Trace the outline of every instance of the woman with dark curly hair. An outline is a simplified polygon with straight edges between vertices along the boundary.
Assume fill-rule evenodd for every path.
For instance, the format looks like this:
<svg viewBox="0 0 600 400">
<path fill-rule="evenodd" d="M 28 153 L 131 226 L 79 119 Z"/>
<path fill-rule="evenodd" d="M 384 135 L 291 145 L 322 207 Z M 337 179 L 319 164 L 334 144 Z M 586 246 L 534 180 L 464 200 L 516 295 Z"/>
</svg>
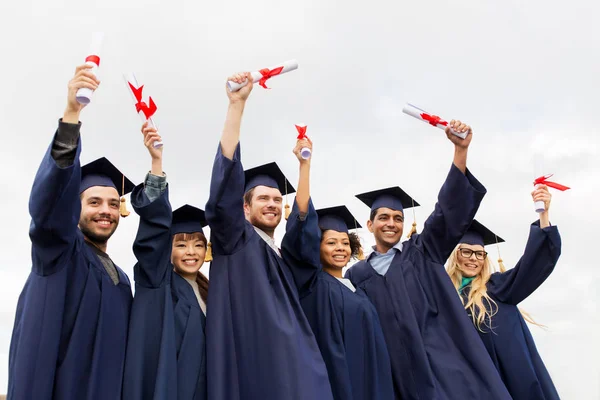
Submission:
<svg viewBox="0 0 600 400">
<path fill-rule="evenodd" d="M 352 258 L 358 255 L 361 249 L 359 237 L 348 230 L 360 227 L 346 206 L 334 207 L 315 211 L 310 201 L 308 176 L 302 174 L 292 212 L 287 222 L 286 233 L 282 243 L 283 256 L 295 268 L 307 270 L 316 268 L 321 269 L 306 286 L 299 289 L 301 305 L 310 324 L 325 362 L 335 400 L 386 400 L 394 398 L 390 361 L 385 341 L 376 310 L 362 290 L 354 287 L 349 280 L 343 278 L 342 270 Z M 299 153 L 302 147 L 313 147 L 311 142 L 300 140 L 294 152 L 301 162 L 309 164 L 310 160 L 302 160 Z"/>
</svg>

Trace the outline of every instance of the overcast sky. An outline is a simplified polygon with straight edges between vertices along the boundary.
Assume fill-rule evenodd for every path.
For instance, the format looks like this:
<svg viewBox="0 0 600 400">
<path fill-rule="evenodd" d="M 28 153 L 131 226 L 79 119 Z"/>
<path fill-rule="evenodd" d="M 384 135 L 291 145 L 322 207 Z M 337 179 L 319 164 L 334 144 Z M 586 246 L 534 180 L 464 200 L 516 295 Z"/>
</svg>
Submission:
<svg viewBox="0 0 600 400">
<path fill-rule="evenodd" d="M 317 208 L 346 204 L 360 221 L 367 221 L 369 209 L 352 196 L 381 187 L 399 185 L 423 205 L 415 211 L 420 228 L 431 209 L 452 161 L 453 147 L 442 132 L 401 113 L 407 101 L 446 118 L 461 119 L 475 128 L 467 165 L 489 190 L 476 218 L 508 241 L 500 247 L 507 268 L 518 261 L 526 241 L 529 225 L 536 217 L 530 195 L 534 176 L 533 153 L 544 151 L 544 170 L 574 189 L 565 193 L 555 192 L 550 215 L 562 234 L 563 252 L 555 271 L 545 284 L 521 305 L 549 329 L 531 328 L 540 352 L 563 399 L 600 399 L 598 287 L 600 280 L 595 229 L 600 220 L 595 204 L 599 195 L 599 79 L 600 3 L 589 1 L 431 1 L 427 2 L 302 0 L 297 2 L 253 1 L 208 2 L 173 0 L 120 1 L 31 0 L 4 2 L 0 6 L 0 119 L 4 130 L 0 149 L 4 191 L 0 199 L 5 223 L 0 232 L 0 393 L 6 391 L 9 346 L 17 300 L 30 269 L 28 196 L 35 173 L 65 107 L 67 83 L 88 52 L 92 31 L 105 31 L 100 77 L 102 83 L 90 106 L 82 114 L 82 163 L 105 155 L 138 184 L 150 167 L 149 157 L 142 143 L 138 120 L 122 78 L 124 72 L 133 71 L 160 108 L 155 116 L 165 143 L 164 166 L 169 178 L 173 207 L 188 203 L 204 208 L 208 195 L 210 170 L 228 104 L 223 85 L 229 73 L 271 66 L 294 57 L 300 62 L 298 71 L 270 80 L 271 91 L 256 87 L 247 105 L 242 128 L 242 153 L 245 168 L 276 161 L 292 182 L 297 183 L 297 161 L 291 151 L 295 143 L 295 123 L 305 123 L 314 142 L 312 192 Z M 108 253 L 132 278 L 133 255 L 131 247 L 139 219 L 134 214 L 123 220 L 109 244 Z M 366 244 L 374 243 L 367 230 L 360 232 Z M 413 219 L 408 213 L 406 232 Z"/>
</svg>

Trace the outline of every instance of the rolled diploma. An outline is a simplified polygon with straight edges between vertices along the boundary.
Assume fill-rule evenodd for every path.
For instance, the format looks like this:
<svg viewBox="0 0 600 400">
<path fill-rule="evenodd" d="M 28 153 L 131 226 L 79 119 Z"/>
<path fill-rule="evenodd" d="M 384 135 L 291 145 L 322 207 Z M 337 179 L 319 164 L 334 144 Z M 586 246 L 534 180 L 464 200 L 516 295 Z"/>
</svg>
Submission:
<svg viewBox="0 0 600 400">
<path fill-rule="evenodd" d="M 539 177 L 544 175 L 544 169 L 543 154 L 538 152 L 534 154 L 533 159 L 534 157 L 534 174 L 536 179 Z M 545 211 L 545 203 L 542 201 L 534 201 L 534 208 L 537 213 L 541 213 Z M 536 189 L 539 185 L 535 185 Z"/>
<path fill-rule="evenodd" d="M 407 103 L 403 110 L 404 113 L 429 124 L 429 122 L 421 117 L 421 114 L 425 113 L 430 115 L 434 115 L 427 112 L 411 104 Z M 454 135 L 463 139 L 467 138 L 466 137 L 468 132 L 459 133 L 450 128 L 450 132 Z M 445 131 L 448 126 L 439 123 L 435 126 Z M 442 120 L 439 122 L 447 122 Z"/>
<path fill-rule="evenodd" d="M 135 107 L 136 103 L 137 105 L 137 100 L 130 87 L 128 86 L 130 82 L 134 87 L 139 88 L 139 85 L 135 76 L 133 73 L 128 73 L 123 75 L 126 83 L 127 88 L 131 95 Z M 154 122 L 152 118 L 146 119 L 146 116 L 141 109 L 138 113 L 142 122 L 143 123 L 148 122 L 151 127 L 158 129 Z M 163 146 L 163 141 L 158 141 L 153 143 L 153 148 L 159 148 Z"/>
<path fill-rule="evenodd" d="M 93 34 L 92 40 L 92 44 L 88 56 L 95 56 L 100 57 L 100 52 L 102 44 L 104 33 L 98 32 Z M 76 94 L 76 100 L 81 104 L 90 104 L 93 93 L 93 90 L 86 88 L 80 88 Z M 96 76 L 99 65 L 92 61 L 86 61 L 86 64 L 92 66 L 90 71 Z"/>
<path fill-rule="evenodd" d="M 285 62 L 282 64 L 276 66 L 269 69 L 271 71 L 275 69 L 283 66 L 283 68 L 279 75 L 292 71 L 298 68 L 298 64 L 297 60 L 293 59 Z M 228 89 L 233 92 L 237 91 L 248 84 L 247 80 L 240 84 L 232 81 L 227 82 Z M 253 82 L 257 82 L 263 77 L 260 71 L 255 71 L 251 73 L 253 78 Z"/>
<path fill-rule="evenodd" d="M 308 160 L 311 156 L 311 151 L 309 148 L 305 147 L 303 147 L 300 152 L 301 156 L 304 160 Z M 297 127 L 305 128 L 307 126 L 304 124 L 296 124 Z"/>
</svg>

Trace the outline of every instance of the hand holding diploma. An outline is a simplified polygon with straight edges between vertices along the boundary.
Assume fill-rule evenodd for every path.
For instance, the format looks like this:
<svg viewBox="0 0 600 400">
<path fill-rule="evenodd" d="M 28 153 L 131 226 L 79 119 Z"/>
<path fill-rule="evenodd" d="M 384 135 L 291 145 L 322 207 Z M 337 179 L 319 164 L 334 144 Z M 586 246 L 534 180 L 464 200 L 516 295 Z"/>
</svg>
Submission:
<svg viewBox="0 0 600 400">
<path fill-rule="evenodd" d="M 308 150 L 309 153 L 312 153 L 312 142 L 309 138 L 305 136 L 304 138 L 300 139 L 298 139 L 295 147 L 293 151 L 293 152 L 296 156 L 300 162 L 301 165 L 308 162 L 310 158 L 305 158 L 302 153 L 303 151 Z"/>
<path fill-rule="evenodd" d="M 77 93 L 82 89 L 87 89 L 94 92 L 98 87 L 100 83 L 96 76 L 91 72 L 92 66 L 85 64 L 76 67 L 74 76 L 70 81 L 68 85 L 68 96 L 67 105 L 63 117 L 63 122 L 78 124 L 79 120 L 79 114 L 86 104 L 81 104 L 77 99 Z"/>
<path fill-rule="evenodd" d="M 561 191 L 565 191 L 571 188 L 548 180 L 546 179 L 549 178 L 553 175 L 551 174 L 539 177 L 534 181 L 535 190 L 531 193 L 534 199 L 535 209 L 536 213 L 541 213 L 546 212 L 548 208 L 550 203 L 551 196 L 548 191 L 548 187 L 554 188 Z M 550 196 L 550 197 L 540 195 L 543 188 Z"/>
<path fill-rule="evenodd" d="M 148 150 L 152 160 L 151 173 L 157 176 L 161 176 L 163 174 L 162 167 L 162 160 L 163 146 L 156 146 L 155 143 L 162 143 L 161 137 L 158 133 L 157 129 L 149 124 L 149 122 L 145 122 L 142 126 L 141 131 L 143 135 L 144 145 Z"/>
<path fill-rule="evenodd" d="M 270 68 L 265 68 L 258 71 L 251 72 L 250 74 L 253 78 L 253 82 L 257 82 L 261 86 L 267 90 L 266 81 L 275 76 L 283 74 L 294 70 L 298 68 L 298 62 L 295 60 L 289 60 L 277 66 Z M 234 92 L 239 90 L 243 87 L 248 84 L 248 81 L 236 82 L 238 81 L 228 80 L 227 85 L 229 91 Z"/>
<path fill-rule="evenodd" d="M 407 103 L 402 111 L 406 114 L 412 116 L 417 119 L 421 120 L 441 129 L 447 131 L 450 127 L 450 133 L 465 140 L 468 132 L 464 131 L 458 131 L 449 126 L 448 122 L 436 115 L 431 114 L 411 104 Z"/>
<path fill-rule="evenodd" d="M 135 76 L 133 73 L 123 74 L 127 86 L 132 96 L 136 110 L 140 118 L 143 123 L 148 122 L 149 126 L 156 128 L 157 127 L 152 118 L 157 110 L 157 107 L 152 98 L 153 97 L 149 97 L 149 104 L 146 104 L 143 100 L 143 85 L 139 85 Z M 158 148 L 163 145 L 162 141 L 154 141 L 153 146 Z"/>
<path fill-rule="evenodd" d="M 308 139 L 306 135 L 307 126 L 303 124 L 297 124 L 295 126 L 298 132 L 298 135 L 297 140 Z M 311 156 L 311 149 L 307 147 L 303 147 L 305 148 L 301 148 L 300 153 L 301 157 L 305 160 L 309 159 Z"/>
<path fill-rule="evenodd" d="M 253 88 L 253 84 L 254 80 L 250 72 L 245 72 L 243 73 L 239 73 L 229 77 L 226 84 L 226 92 L 231 104 L 232 103 L 245 103 L 251 92 Z M 229 90 L 229 86 L 232 82 L 237 85 L 242 85 L 237 91 L 233 91 Z"/>
</svg>

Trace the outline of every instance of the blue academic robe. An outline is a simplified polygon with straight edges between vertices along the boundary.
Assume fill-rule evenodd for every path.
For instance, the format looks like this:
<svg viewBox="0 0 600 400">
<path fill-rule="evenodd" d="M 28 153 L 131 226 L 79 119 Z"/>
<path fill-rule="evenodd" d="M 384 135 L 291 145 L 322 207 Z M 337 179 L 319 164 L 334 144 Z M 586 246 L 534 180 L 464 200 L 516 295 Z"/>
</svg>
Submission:
<svg viewBox="0 0 600 400">
<path fill-rule="evenodd" d="M 492 330 L 487 326 L 482 326 L 479 334 L 484 344 L 513 399 L 518 400 L 552 400 L 559 399 L 559 395 L 545 366 L 538 352 L 531 334 L 517 306 L 522 301 L 535 291 L 548 277 L 553 270 L 561 252 L 561 240 L 557 227 L 553 225 L 542 230 L 537 222 L 531 226 L 528 241 L 523 256 L 514 268 L 503 273 L 493 273 L 487 284 L 487 292 L 497 305 L 497 311 L 492 318 Z M 469 286 L 461 293 L 468 298 Z"/>
<path fill-rule="evenodd" d="M 211 266 L 209 298 L 207 304 L 207 348 L 208 394 L 210 399 L 312 400 L 331 399 L 332 395 L 325 366 L 314 337 L 299 302 L 297 286 L 301 286 L 314 275 L 315 269 L 290 269 L 289 265 L 272 250 L 245 219 L 243 210 L 244 174 L 238 147 L 232 160 L 222 156 L 220 144 L 213 167 L 209 199 L 205 208 L 206 217 L 211 229 L 211 239 L 214 259 Z"/>
<path fill-rule="evenodd" d="M 131 314 L 125 371 L 123 398 L 129 400 L 202 400 L 207 399 L 205 335 L 205 317 L 191 286 L 186 280 L 173 271 L 173 266 L 170 261 L 172 242 L 171 226 L 172 212 L 168 197 L 168 189 L 152 202 L 145 196 L 143 184 L 136 187 L 131 196 L 132 205 L 140 217 L 140 223 L 133 249 L 137 260 L 134 270 L 134 278 L 136 287 Z"/>
<path fill-rule="evenodd" d="M 29 203 L 31 217 L 30 236 L 32 243 L 32 269 L 18 301 L 15 321 L 10 348 L 8 399 L 46 399 L 120 399 L 130 307 L 132 299 L 130 283 L 125 273 L 115 265 L 120 281 L 115 286 L 97 255 L 87 243 L 78 227 L 81 208 L 79 193 L 81 177 L 80 155 L 81 147 L 80 141 L 74 163 L 66 168 L 60 168 L 51 156 L 51 145 L 47 150 L 35 178 Z"/>
<path fill-rule="evenodd" d="M 305 220 L 300 221 L 297 203 L 295 202 L 287 223 L 286 234 L 282 243 L 283 256 L 295 268 L 309 268 L 313 265 L 319 273 L 300 291 L 301 305 L 311 326 L 324 359 L 335 400 L 390 400 L 394 398 L 390 360 L 377 312 L 361 288 L 353 292 L 333 276 L 321 270 L 320 259 L 321 232 L 318 223 L 318 216 L 311 202 Z"/>
<path fill-rule="evenodd" d="M 355 285 L 363 289 L 378 311 L 391 360 L 396 397 L 404 399 L 511 399 L 474 328 L 465 313 L 464 308 L 444 267 L 444 263 L 469 227 L 485 193 L 485 188 L 467 171 L 466 175 L 453 165 L 446 180 L 441 189 L 434 211 L 428 218 L 420 235 L 416 234 L 403 243 L 402 252 L 395 255 L 385 276 L 379 275 L 367 260 L 359 262 L 348 270 L 347 275 Z"/>
</svg>

